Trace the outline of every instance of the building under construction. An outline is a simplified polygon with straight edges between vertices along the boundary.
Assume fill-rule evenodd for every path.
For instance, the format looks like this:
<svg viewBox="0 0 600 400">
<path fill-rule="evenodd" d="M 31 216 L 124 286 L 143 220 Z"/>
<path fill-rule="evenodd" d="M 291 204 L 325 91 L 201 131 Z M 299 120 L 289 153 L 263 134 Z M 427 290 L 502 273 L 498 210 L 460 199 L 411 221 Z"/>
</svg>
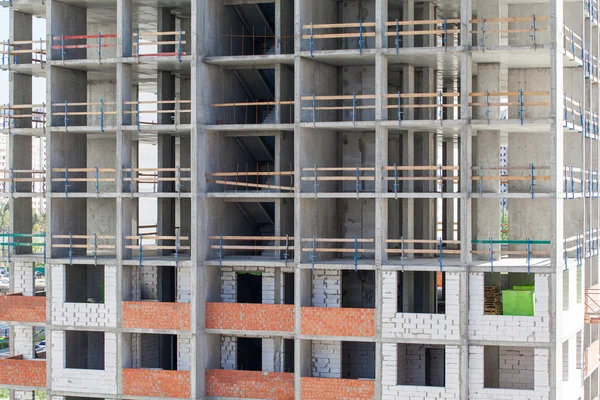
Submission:
<svg viewBox="0 0 600 400">
<path fill-rule="evenodd" d="M 599 398 L 600 332 L 600 13 L 598 0 L 152 0 L 0 0 L 10 13 L 10 38 L 1 38 L 1 69 L 9 72 L 9 103 L 0 107 L 0 131 L 8 143 L 6 170 L 0 172 L 0 196 L 9 204 L 10 228 L 0 235 L 3 266 L 10 267 L 9 293 L 0 297 L 0 324 L 9 326 L 10 352 L 0 363 L 0 389 L 10 389 L 11 399 L 32 399 L 39 390 L 49 399 L 398 399 L 591 400 Z M 32 213 L 42 201 L 46 206 L 45 228 L 34 231 Z M 46 82 L 45 102 L 33 101 L 37 77 Z M 36 142 L 46 143 L 43 168 L 35 167 Z M 46 35 L 40 39 L 31 34 L 38 17 L 46 22 Z M 45 269 L 45 287 L 36 289 L 35 270 Z M 36 333 L 45 331 L 45 354 L 36 344 Z"/>
</svg>

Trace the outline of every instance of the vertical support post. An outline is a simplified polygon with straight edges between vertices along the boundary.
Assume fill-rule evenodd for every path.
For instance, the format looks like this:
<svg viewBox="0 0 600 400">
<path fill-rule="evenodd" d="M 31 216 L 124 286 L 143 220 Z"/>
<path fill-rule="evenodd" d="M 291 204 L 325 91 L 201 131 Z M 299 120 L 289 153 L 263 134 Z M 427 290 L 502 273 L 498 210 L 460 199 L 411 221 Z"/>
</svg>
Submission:
<svg viewBox="0 0 600 400">
<path fill-rule="evenodd" d="M 311 257 L 312 265 L 312 269 L 314 272 L 315 265 L 315 261 L 316 257 L 315 252 L 315 237 L 313 234 L 312 241 L 312 250 Z"/>
<path fill-rule="evenodd" d="M 530 238 L 527 238 L 527 258 L 528 274 L 530 274 L 531 264 L 531 242 Z"/>
<path fill-rule="evenodd" d="M 316 198 L 317 198 L 318 186 L 319 186 L 318 181 L 317 169 L 316 164 L 313 165 L 314 175 L 314 182 L 313 186 L 315 197 Z"/>
<path fill-rule="evenodd" d="M 521 89 L 519 89 L 519 110 L 520 122 L 522 126 L 523 124 L 524 120 L 524 116 L 523 97 L 523 90 Z"/>
<path fill-rule="evenodd" d="M 396 53 L 398 56 L 399 52 L 399 22 L 397 18 L 395 21 L 396 22 L 395 27 L 395 41 Z M 386 30 L 387 32 L 387 29 Z"/>
<path fill-rule="evenodd" d="M 61 35 L 61 54 L 62 60 L 64 63 L 65 59 L 66 52 L 65 49 L 65 40 L 64 35 L 65 34 Z"/>
<path fill-rule="evenodd" d="M 96 193 L 98 196 L 99 190 L 99 169 L 96 165 L 95 170 L 95 185 Z"/>
<path fill-rule="evenodd" d="M 222 267 L 223 251 L 223 236 L 221 233 L 219 236 L 219 251 L 217 255 L 219 259 L 219 267 Z"/>
<path fill-rule="evenodd" d="M 442 237 L 439 237 L 439 260 L 440 272 L 443 272 L 443 252 L 442 248 L 443 242 Z"/>
<path fill-rule="evenodd" d="M 359 198 L 360 186 L 360 176 L 358 164 L 356 164 L 355 167 L 355 174 L 356 182 L 355 187 L 356 191 L 357 199 Z"/>
<path fill-rule="evenodd" d="M 353 260 L 354 258 L 354 263 L 355 271 L 357 270 L 358 254 L 357 238 L 358 237 L 354 236 L 354 255 Z"/>
<path fill-rule="evenodd" d="M 143 236 L 140 232 L 139 237 L 139 266 L 142 267 L 143 265 Z"/>
<path fill-rule="evenodd" d="M 353 93 L 352 104 L 352 120 L 354 124 L 356 121 L 356 95 L 357 94 Z"/>
<path fill-rule="evenodd" d="M 397 199 L 398 191 L 398 181 L 397 166 L 398 165 L 394 164 L 394 183 L 393 187 L 394 187 L 395 198 Z"/>
<path fill-rule="evenodd" d="M 178 61 L 181 62 L 182 62 L 182 31 L 181 27 L 179 28 L 178 43 L 177 51 Z"/>
<path fill-rule="evenodd" d="M 530 198 L 534 199 L 535 191 L 535 180 L 534 169 L 534 165 L 535 164 L 531 163 L 531 195 L 532 197 Z"/>
<path fill-rule="evenodd" d="M 484 50 L 485 42 L 485 20 L 482 16 L 481 21 L 481 33 L 480 46 L 482 47 L 482 51 Z"/>
<path fill-rule="evenodd" d="M 180 165 L 178 165 L 176 166 L 177 170 L 177 190 L 179 197 L 181 194 L 181 190 L 182 186 L 181 181 L 181 169 Z"/>
<path fill-rule="evenodd" d="M 313 51 L 314 49 L 314 44 L 313 29 L 313 25 L 311 22 L 310 31 L 310 56 L 313 57 L 314 57 Z"/>
<path fill-rule="evenodd" d="M 316 122 L 316 115 L 315 100 L 315 96 L 313 93 L 312 98 L 312 120 L 314 126 Z"/>
<path fill-rule="evenodd" d="M 69 236 L 69 257 L 70 265 L 72 265 L 73 253 L 73 241 L 72 234 L 70 231 Z"/>
<path fill-rule="evenodd" d="M 491 238 L 489 238 L 489 248 L 490 254 L 491 272 L 493 273 L 494 260 L 493 249 L 493 239 Z"/>
<path fill-rule="evenodd" d="M 285 246 L 284 259 L 284 260 L 287 266 L 287 262 L 289 257 L 289 234 L 286 234 Z"/>
<path fill-rule="evenodd" d="M 363 29 L 362 20 L 359 20 L 359 43 L 360 55 L 364 54 L 363 53 Z"/>
<path fill-rule="evenodd" d="M 174 253 L 175 259 L 175 264 L 176 268 L 178 267 L 179 255 L 179 246 L 180 240 L 179 233 L 179 229 L 176 229 L 175 232 L 175 255 Z"/>
<path fill-rule="evenodd" d="M 136 31 L 136 55 L 138 59 L 138 63 L 139 62 L 140 52 L 140 36 L 139 27 Z"/>
<path fill-rule="evenodd" d="M 64 106 L 64 122 L 65 130 L 67 129 L 68 125 L 68 119 L 69 121 L 68 114 L 68 104 L 66 100 L 65 99 Z"/>
<path fill-rule="evenodd" d="M 103 99 L 100 99 L 100 122 L 101 132 L 104 132 L 104 104 Z"/>
<path fill-rule="evenodd" d="M 402 118 L 401 101 L 401 93 L 399 90 L 397 94 L 399 96 L 397 97 L 398 103 L 398 125 L 401 126 Z"/>
<path fill-rule="evenodd" d="M 102 33 L 98 32 L 98 50 L 97 50 L 99 65 L 101 62 L 101 46 L 102 48 L 101 39 L 101 34 Z"/>
<path fill-rule="evenodd" d="M 65 198 L 68 198 L 68 190 L 69 184 L 68 167 L 65 167 Z"/>
<path fill-rule="evenodd" d="M 93 238 L 94 254 L 93 252 L 94 260 L 94 265 L 97 265 L 97 234 L 95 233 L 93 234 Z"/>
<path fill-rule="evenodd" d="M 537 23 L 536 16 L 534 13 L 532 16 L 532 33 L 530 36 L 532 40 L 534 49 L 536 48 L 537 42 Z"/>
<path fill-rule="evenodd" d="M 140 99 L 136 100 L 136 117 L 137 127 L 138 133 L 140 130 L 140 107 L 139 100 Z"/>
</svg>

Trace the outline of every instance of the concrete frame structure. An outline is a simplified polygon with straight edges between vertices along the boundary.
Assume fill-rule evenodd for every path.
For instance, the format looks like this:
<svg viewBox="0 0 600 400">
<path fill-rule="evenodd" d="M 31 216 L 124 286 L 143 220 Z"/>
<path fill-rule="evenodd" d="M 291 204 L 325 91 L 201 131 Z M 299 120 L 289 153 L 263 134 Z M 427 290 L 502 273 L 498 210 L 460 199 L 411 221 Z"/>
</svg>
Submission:
<svg viewBox="0 0 600 400">
<path fill-rule="evenodd" d="M 327 399 L 594 399 L 599 397 L 600 331 L 599 247 L 600 67 L 599 9 L 597 0 L 526 2 L 499 0 L 422 1 L 368 0 L 219 0 L 151 1 L 13 0 L 0 3 L 11 10 L 10 49 L 2 68 L 10 71 L 10 106 L 4 106 L 2 130 L 9 142 L 8 197 L 11 227 L 3 242 L 9 249 L 11 296 L 0 297 L 0 321 L 11 326 L 11 359 L 0 360 L 0 387 L 10 387 L 13 398 L 33 399 L 33 390 L 45 390 L 48 399 L 226 398 Z M 508 290 L 513 286 L 534 286 L 534 315 L 490 315 L 487 293 L 490 286 Z M 33 122 L 32 76 L 46 77 L 47 92 L 42 124 Z M 47 224 L 44 237 L 31 236 L 33 198 L 46 198 Z M 32 136 L 46 139 L 46 169 L 32 170 Z M 47 37 L 39 46 L 31 36 L 33 16 L 47 19 Z M 40 361 L 34 349 L 34 327 L 46 327 L 46 357 Z M 34 268 L 41 262 L 47 267 L 45 297 L 35 293 Z M 157 163 L 147 168 L 140 143 L 156 144 Z M 153 227 L 143 226 L 145 200 L 157 203 Z M 245 351 L 251 343 L 262 351 L 255 361 Z M 500 147 L 507 147 L 507 164 L 500 165 Z"/>
</svg>

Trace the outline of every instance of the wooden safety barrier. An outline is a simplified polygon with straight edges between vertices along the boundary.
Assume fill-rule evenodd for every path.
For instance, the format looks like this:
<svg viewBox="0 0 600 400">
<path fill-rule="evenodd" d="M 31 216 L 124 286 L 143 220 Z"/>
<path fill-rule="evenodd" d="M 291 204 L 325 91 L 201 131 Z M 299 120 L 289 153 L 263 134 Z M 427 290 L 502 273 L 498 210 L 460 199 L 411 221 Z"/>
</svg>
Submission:
<svg viewBox="0 0 600 400">
<path fill-rule="evenodd" d="M 259 124 L 264 123 L 276 123 L 276 118 L 269 120 L 270 115 L 275 112 L 277 107 L 283 110 L 289 108 L 288 115 L 289 121 L 293 121 L 293 110 L 294 100 L 284 100 L 280 101 L 258 101 L 254 102 L 246 101 L 239 102 L 217 103 L 210 104 L 212 108 L 221 109 L 231 109 L 233 124 L 242 124 L 255 123 Z M 241 122 L 237 112 L 240 107 L 243 109 L 244 113 L 243 119 Z M 218 117 L 215 121 L 217 125 L 223 124 L 224 118 Z M 249 109 L 254 108 L 254 112 L 249 115 Z M 284 120 L 283 111 L 281 114 L 281 119 Z M 251 117 L 255 117 L 253 121 L 250 120 Z M 229 116 L 229 114 L 223 114 L 223 116 Z M 267 115 L 263 116 L 264 112 Z"/>
<path fill-rule="evenodd" d="M 526 166 L 495 166 L 491 167 L 477 166 L 472 166 L 473 174 L 470 179 L 474 182 L 478 182 L 478 192 L 483 194 L 483 182 L 488 181 L 497 181 L 501 184 L 508 184 L 511 182 L 528 182 L 532 198 L 534 198 L 536 192 L 535 187 L 539 184 L 536 182 L 551 181 L 551 175 L 536 175 L 536 172 L 541 171 L 551 171 L 551 166 L 542 166 L 531 164 Z M 522 171 L 526 174 L 521 175 L 512 174 L 511 171 Z M 490 171 L 494 172 L 494 175 L 488 175 Z"/>
<path fill-rule="evenodd" d="M 376 29 L 376 23 L 372 22 L 360 21 L 356 23 L 345 23 L 323 24 L 313 24 L 303 25 L 303 30 L 302 39 L 308 39 L 310 42 L 310 52 L 312 57 L 314 50 L 314 40 L 321 39 L 349 39 L 358 38 L 358 50 L 362 53 L 364 47 L 365 49 L 365 38 L 376 37 L 375 27 Z M 333 30 L 356 30 L 353 32 L 329 33 L 315 33 L 315 31 L 322 32 L 322 31 Z"/>
<path fill-rule="evenodd" d="M 186 55 L 186 53 L 182 51 L 182 46 L 187 44 L 187 41 L 183 38 L 186 32 L 182 30 L 175 31 L 155 32 L 140 32 L 139 30 L 133 34 L 134 40 L 132 47 L 136 57 L 147 57 L 170 56 L 176 56 L 180 58 Z M 151 46 L 154 48 L 156 46 L 176 46 L 176 51 L 172 52 L 146 53 L 142 53 L 141 48 Z M 171 36 L 175 38 L 174 40 L 159 40 L 163 36 Z"/>
<path fill-rule="evenodd" d="M 302 176 L 300 181 L 306 181 L 313 182 L 313 187 L 315 195 L 319 190 L 319 182 L 354 182 L 357 195 L 362 191 L 361 184 L 363 182 L 375 182 L 375 167 L 361 167 L 357 166 L 353 167 L 317 167 L 315 166 L 311 168 L 302 168 L 302 172 L 309 172 L 311 176 Z M 352 173 L 352 175 L 343 175 L 347 173 Z"/>
<path fill-rule="evenodd" d="M 125 245 L 125 249 L 132 250 L 138 250 L 138 258 L 140 267 L 143 266 L 144 251 L 170 251 L 174 257 L 176 265 L 177 267 L 181 252 L 188 252 L 191 250 L 191 246 L 187 245 L 181 245 L 181 241 L 188 241 L 191 239 L 187 236 L 182 236 L 178 234 L 174 236 L 156 235 L 146 235 L 140 234 L 137 236 L 125 236 L 124 240 L 130 243 Z M 164 244 L 168 242 L 174 244 Z"/>
<path fill-rule="evenodd" d="M 4 41 L 0 42 L 3 50 L 0 50 L 2 65 L 20 64 L 19 59 L 19 55 L 29 54 L 32 56 L 31 63 L 37 62 L 42 63 L 46 62 L 46 41 L 41 39 L 39 40 L 26 40 Z M 40 58 L 33 58 L 37 56 Z"/>
<path fill-rule="evenodd" d="M 68 197 L 69 193 L 69 188 L 72 183 L 83 183 L 91 182 L 95 183 L 95 192 L 100 193 L 100 182 L 116 182 L 116 176 L 115 178 L 116 169 L 112 168 L 102 168 L 96 167 L 94 168 L 52 168 L 52 172 L 63 176 L 51 177 L 51 182 L 65 182 L 64 188 L 65 196 Z M 111 177 L 101 176 L 106 174 L 112 174 Z M 88 177 L 88 174 L 94 174 L 94 177 Z"/>
<path fill-rule="evenodd" d="M 178 166 L 174 168 L 124 168 L 123 171 L 124 175 L 128 175 L 123 178 L 123 182 L 129 182 L 132 195 L 134 191 L 134 184 L 152 184 L 155 192 L 159 191 L 157 185 L 160 183 L 171 182 L 175 182 L 175 192 L 180 193 L 183 188 L 183 183 L 187 182 L 191 182 L 191 177 L 187 176 L 183 176 L 183 174 L 191 174 L 191 168 L 182 168 Z M 167 174 L 174 176 L 162 176 Z"/>
<path fill-rule="evenodd" d="M 382 167 L 384 174 L 384 181 L 393 182 L 393 191 L 398 194 L 400 186 L 399 182 L 422 181 L 436 181 L 436 191 L 442 191 L 444 185 L 448 182 L 452 184 L 459 184 L 459 177 L 454 175 L 460 171 L 460 166 L 445 166 L 441 165 L 435 166 L 402 166 L 394 165 L 392 166 L 386 166 Z M 415 173 L 427 174 L 420 176 L 414 176 Z M 391 172 L 394 176 L 388 176 Z M 437 175 L 433 176 L 430 176 L 432 173 Z"/>
<path fill-rule="evenodd" d="M 456 18 L 452 19 L 419 20 L 413 21 L 404 21 L 398 20 L 392 21 L 388 21 L 384 24 L 387 28 L 384 36 L 396 38 L 394 42 L 397 53 L 402 46 L 402 39 L 406 36 L 419 36 L 432 35 L 441 36 L 442 42 L 442 46 L 448 46 L 448 36 L 453 36 L 457 39 L 461 31 L 459 27 L 461 20 Z M 415 29 L 416 26 L 421 26 L 421 29 Z M 433 46 L 438 45 L 435 42 Z"/>
<path fill-rule="evenodd" d="M 578 34 L 572 29 L 565 24 L 563 24 L 563 50 L 566 55 L 572 60 L 577 60 L 575 59 L 584 60 L 584 46 L 582 37 Z"/>
<path fill-rule="evenodd" d="M 291 258 L 291 254 L 294 249 L 294 237 L 286 236 L 234 236 L 221 235 L 217 236 L 209 236 L 209 240 L 211 241 L 210 248 L 217 251 L 217 257 L 221 263 L 228 252 L 230 256 L 240 255 L 245 255 L 249 252 L 259 256 L 264 256 L 264 251 L 272 252 L 275 259 L 283 258 L 286 261 Z M 217 244 L 214 243 L 216 240 Z"/>
<path fill-rule="evenodd" d="M 460 240 L 427 239 L 406 239 L 402 238 L 398 239 L 385 239 L 385 253 L 392 256 L 398 256 L 403 263 L 408 258 L 413 258 L 416 254 L 424 257 L 437 255 L 440 271 L 443 271 L 443 260 L 445 255 L 460 256 L 461 252 L 460 247 L 461 243 Z"/>
<path fill-rule="evenodd" d="M 0 170 L 1 175 L 0 180 L 4 193 L 14 193 L 18 191 L 18 185 L 21 183 L 31 183 L 31 192 L 45 192 L 45 188 L 46 170 L 29 170 L 9 169 L 7 170 Z M 41 188 L 41 191 L 36 191 L 37 186 Z M 8 185 L 8 191 L 7 188 L 7 183 Z"/>
<path fill-rule="evenodd" d="M 81 255 L 85 257 L 90 250 L 96 263 L 99 255 L 108 254 L 114 254 L 116 251 L 116 237 L 109 235 L 89 235 L 70 234 L 66 235 L 52 235 L 52 243 L 51 247 L 57 249 L 69 249 L 68 253 L 70 264 L 73 264 L 73 258 L 76 254 L 76 250 L 82 250 L 86 253 Z M 68 239 L 68 243 L 63 242 Z"/>
<path fill-rule="evenodd" d="M 0 105 L 0 118 L 2 121 L 1 128 L 6 129 L 17 128 L 18 122 L 23 119 L 31 120 L 31 128 L 44 128 L 46 123 L 46 106 L 43 102 L 42 104 L 12 104 Z"/>
<path fill-rule="evenodd" d="M 302 247 L 302 253 L 311 253 L 311 258 L 313 269 L 317 257 L 317 253 L 340 253 L 345 254 L 352 253 L 354 262 L 355 270 L 357 267 L 359 258 L 366 254 L 375 254 L 375 240 L 368 238 L 314 238 L 302 238 L 301 241 L 303 244 L 308 243 L 312 244 L 312 247 Z M 336 247 L 318 247 L 319 244 L 331 244 Z M 343 247 L 339 247 L 339 246 L 344 244 L 351 244 L 353 248 Z M 372 245 L 374 248 L 364 248 L 365 245 Z"/>
<path fill-rule="evenodd" d="M 250 189 L 260 190 L 262 189 L 271 190 L 294 191 L 293 183 L 294 177 L 294 171 L 260 171 L 257 164 L 257 171 L 248 171 L 248 164 L 245 171 L 239 171 L 238 165 L 238 171 L 232 172 L 218 172 L 205 174 L 207 182 L 225 186 L 224 187 L 225 192 L 230 185 L 235 191 L 239 187 L 245 188 L 246 192 Z M 284 177 L 289 177 L 289 186 L 284 185 L 282 181 Z M 250 178 L 254 178 L 255 182 L 250 182 Z M 270 184 L 271 178 L 276 182 Z M 235 180 L 230 180 L 230 178 L 235 178 Z M 266 183 L 262 182 L 266 179 Z"/>
</svg>

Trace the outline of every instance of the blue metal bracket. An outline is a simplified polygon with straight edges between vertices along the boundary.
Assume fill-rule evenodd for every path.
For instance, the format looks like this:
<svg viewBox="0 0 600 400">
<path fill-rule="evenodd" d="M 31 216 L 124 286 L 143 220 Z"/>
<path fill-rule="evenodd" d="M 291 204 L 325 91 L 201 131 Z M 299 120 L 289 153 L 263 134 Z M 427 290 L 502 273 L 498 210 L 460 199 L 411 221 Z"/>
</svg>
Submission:
<svg viewBox="0 0 600 400">
<path fill-rule="evenodd" d="M 101 63 L 101 50 L 102 46 L 101 41 L 101 34 L 102 33 L 98 32 L 98 51 L 97 49 L 99 63 Z"/>
<path fill-rule="evenodd" d="M 316 257 L 315 252 L 315 237 L 313 234 L 312 241 L 312 250 L 311 257 L 312 265 L 312 269 L 314 272 L 315 265 L 315 261 Z"/>
<path fill-rule="evenodd" d="M 581 264 L 581 252 L 580 247 L 579 234 L 577 234 L 576 237 L 576 254 L 577 266 L 580 266 Z"/>
<path fill-rule="evenodd" d="M 356 182 L 355 186 L 357 197 L 357 198 L 359 197 L 360 187 L 360 174 L 358 164 L 356 164 L 355 167 L 355 174 Z"/>
<path fill-rule="evenodd" d="M 359 43 L 360 55 L 364 54 L 363 53 L 363 25 L 362 20 L 359 20 Z"/>
<path fill-rule="evenodd" d="M 355 271 L 357 270 L 358 256 L 358 252 L 357 239 L 355 235 L 354 238 L 354 251 L 353 255 Z"/>
<path fill-rule="evenodd" d="M 95 184 L 96 194 L 100 193 L 99 192 L 99 169 L 96 165 L 95 170 Z"/>
<path fill-rule="evenodd" d="M 70 231 L 69 236 L 69 260 L 71 266 L 73 263 L 73 241 L 72 234 Z"/>
<path fill-rule="evenodd" d="M 217 256 L 219 260 L 219 267 L 222 267 L 223 253 L 223 236 L 221 233 L 219 236 L 219 251 L 217 252 Z"/>
<path fill-rule="evenodd" d="M 394 164 L 394 182 L 393 187 L 395 195 L 396 199 L 397 198 L 398 190 L 398 177 L 397 166 L 398 165 Z"/>
<path fill-rule="evenodd" d="M 519 112 L 520 122 L 522 126 L 523 124 L 524 116 L 523 97 L 523 90 L 521 89 L 519 89 Z"/>
<path fill-rule="evenodd" d="M 315 197 L 316 199 L 318 190 L 319 185 L 318 180 L 318 173 L 316 164 L 313 165 L 314 175 L 314 182 L 313 186 Z"/>
<path fill-rule="evenodd" d="M 142 267 L 143 265 L 143 236 L 140 232 L 139 237 L 139 266 Z"/>
<path fill-rule="evenodd" d="M 398 56 L 399 52 L 399 22 L 397 18 L 395 21 L 395 43 L 396 53 Z"/>
<path fill-rule="evenodd" d="M 65 34 L 61 35 L 61 53 L 62 61 L 65 61 L 66 50 L 65 49 L 65 42 L 64 35 Z"/>
<path fill-rule="evenodd" d="M 439 120 L 443 120 L 443 92 L 441 89 L 439 92 L 439 110 L 438 117 L 439 115 Z"/>
<path fill-rule="evenodd" d="M 104 132 L 104 104 L 103 99 L 100 99 L 100 122 L 101 132 Z"/>
<path fill-rule="evenodd" d="M 404 267 L 405 254 L 404 251 L 404 240 L 403 236 L 401 236 L 400 241 L 401 259 L 401 266 Z"/>
<path fill-rule="evenodd" d="M 43 256 L 44 263 L 46 263 L 46 237 L 44 234 Z"/>
<path fill-rule="evenodd" d="M 571 181 L 571 185 L 572 199 L 576 198 L 575 197 L 575 193 L 574 189 L 575 185 L 574 178 L 573 166 L 571 166 L 570 169 Z"/>
<path fill-rule="evenodd" d="M 398 95 L 397 100 L 398 98 L 398 126 L 401 126 L 402 120 L 402 114 L 401 104 L 402 106 L 401 99 L 401 93 L 399 90 L 397 94 Z"/>
<path fill-rule="evenodd" d="M 68 198 L 69 178 L 68 173 L 68 167 L 65 167 L 65 198 Z"/>
<path fill-rule="evenodd" d="M 12 193 L 16 192 L 16 185 L 14 181 L 14 171 L 13 167 L 10 167 L 9 172 L 9 177 L 10 181 L 9 186 L 10 187 L 9 192 Z"/>
<path fill-rule="evenodd" d="M 177 49 L 178 59 L 179 62 L 182 62 L 182 30 L 180 27 L 179 31 L 178 40 L 178 45 Z"/>
<path fill-rule="evenodd" d="M 532 40 L 534 49 L 536 48 L 537 42 L 537 23 L 536 16 L 534 13 L 532 16 L 532 33 L 533 34 L 529 35 Z"/>
<path fill-rule="evenodd" d="M 445 185 L 443 177 L 443 167 L 440 163 L 438 170 L 438 176 L 440 191 L 442 194 L 443 197 L 443 192 L 445 188 Z"/>
<path fill-rule="evenodd" d="M 566 104 L 567 102 L 567 98 L 566 93 L 564 93 L 563 106 L 564 114 L 563 118 L 565 122 L 563 123 L 565 124 L 564 127 L 567 127 L 568 125 L 568 113 Z"/>
<path fill-rule="evenodd" d="M 136 119 L 138 133 L 141 129 L 140 114 L 139 99 L 136 102 Z"/>
<path fill-rule="evenodd" d="M 313 57 L 314 57 L 313 50 L 314 52 L 314 44 L 313 29 L 313 25 L 311 22 L 310 31 L 310 56 Z"/>
<path fill-rule="evenodd" d="M 68 104 L 66 100 L 65 99 L 64 106 L 64 122 L 65 130 L 68 126 L 68 120 L 69 122 L 68 113 Z"/>
<path fill-rule="evenodd" d="M 564 179 L 564 185 L 565 199 L 568 199 L 568 179 L 566 175 L 567 175 L 567 167 L 565 164 L 564 169 L 564 176 L 563 181 Z"/>
<path fill-rule="evenodd" d="M 356 122 L 356 95 L 357 94 L 353 93 L 352 102 L 352 112 L 351 112 L 353 124 L 354 123 Z"/>
</svg>

